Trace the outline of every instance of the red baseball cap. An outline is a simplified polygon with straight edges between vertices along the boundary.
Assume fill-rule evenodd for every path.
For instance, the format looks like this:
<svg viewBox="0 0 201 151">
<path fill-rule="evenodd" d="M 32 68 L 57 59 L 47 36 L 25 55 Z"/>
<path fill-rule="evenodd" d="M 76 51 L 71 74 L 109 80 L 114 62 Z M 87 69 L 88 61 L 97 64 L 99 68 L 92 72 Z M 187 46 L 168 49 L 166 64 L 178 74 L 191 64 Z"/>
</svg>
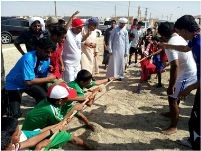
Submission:
<svg viewBox="0 0 201 151">
<path fill-rule="evenodd" d="M 80 27 L 84 25 L 83 21 L 79 18 L 76 18 L 72 20 L 72 28 Z"/>
<path fill-rule="evenodd" d="M 73 98 L 77 97 L 77 93 L 76 90 L 67 86 L 66 83 L 62 82 L 64 83 L 56 84 L 58 85 L 53 85 L 48 88 L 48 92 L 47 95 L 49 98 L 57 99 L 66 98 Z"/>
</svg>

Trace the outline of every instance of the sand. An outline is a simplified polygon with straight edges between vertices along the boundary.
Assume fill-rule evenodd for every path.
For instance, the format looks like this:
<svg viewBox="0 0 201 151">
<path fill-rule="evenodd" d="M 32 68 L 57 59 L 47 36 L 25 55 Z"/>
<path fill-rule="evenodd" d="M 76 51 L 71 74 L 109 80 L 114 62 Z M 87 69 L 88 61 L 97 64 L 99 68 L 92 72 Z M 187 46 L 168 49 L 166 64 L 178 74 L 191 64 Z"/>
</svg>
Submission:
<svg viewBox="0 0 201 151">
<path fill-rule="evenodd" d="M 139 74 L 140 66 L 133 63 L 127 69 L 123 81 L 116 81 L 111 83 L 106 87 L 103 86 L 103 91 L 97 94 L 95 104 L 91 107 L 85 108 L 84 113 L 95 126 L 95 133 L 89 130 L 84 128 L 82 123 L 75 118 L 71 122 L 66 129 L 76 135 L 79 136 L 95 149 L 102 150 L 171 150 L 169 149 L 179 150 L 190 149 L 176 143 L 176 139 L 181 139 L 189 136 L 188 129 L 188 125 L 189 116 L 191 111 L 195 92 L 193 91 L 186 99 L 186 101 L 181 101 L 180 106 L 180 116 L 177 133 L 168 136 L 161 133 L 161 130 L 169 125 L 170 120 L 167 118 L 160 115 L 160 113 L 168 111 L 168 104 L 166 92 L 166 89 L 168 85 L 169 75 L 169 67 L 162 75 L 162 82 L 164 87 L 160 88 L 156 88 L 157 78 L 156 80 L 156 75 L 152 75 L 151 80 L 142 86 L 142 90 L 140 94 L 134 93 L 139 79 Z M 4 50 L 5 46 L 3 44 L 4 63 L 7 74 L 11 68 L 12 68 L 21 55 L 13 46 L 13 50 Z M 24 93 L 22 104 L 23 117 L 19 119 L 21 125 L 27 112 L 33 107 L 35 103 L 33 99 L 25 94 Z M 99 53 L 100 73 L 95 76 L 98 79 L 105 78 L 106 71 L 101 63 L 102 61 L 103 49 L 102 42 L 104 37 L 99 37 Z M 63 149 L 73 150 L 78 149 L 83 149 L 68 143 L 63 146 Z"/>
</svg>

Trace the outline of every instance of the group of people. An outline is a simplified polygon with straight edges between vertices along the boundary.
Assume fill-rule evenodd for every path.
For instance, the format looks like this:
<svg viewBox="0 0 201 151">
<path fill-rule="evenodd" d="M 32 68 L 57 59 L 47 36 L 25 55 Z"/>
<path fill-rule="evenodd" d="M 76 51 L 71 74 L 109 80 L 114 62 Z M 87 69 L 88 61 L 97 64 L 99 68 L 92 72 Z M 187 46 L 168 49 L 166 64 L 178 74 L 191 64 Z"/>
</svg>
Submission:
<svg viewBox="0 0 201 151">
<path fill-rule="evenodd" d="M 163 114 L 171 119 L 171 124 L 161 132 L 169 136 L 177 131 L 177 125 L 179 114 L 179 105 L 181 97 L 188 95 L 192 89 L 197 89 L 194 104 L 189 123 L 189 128 L 190 136 L 188 140 L 193 149 L 200 149 L 200 87 L 199 83 L 200 73 L 200 29 L 193 16 L 189 15 L 182 16 L 175 23 L 165 22 L 159 24 L 157 35 L 153 34 L 150 27 L 145 34 L 141 27 L 143 23 L 135 19 L 129 32 L 126 28 L 127 18 L 119 18 L 117 27 L 115 19 L 111 21 L 111 27 L 105 31 L 104 43 L 104 56 L 103 63 L 107 70 L 105 79 L 94 81 L 95 63 L 98 51 L 96 41 L 96 34 L 95 30 L 98 26 L 98 22 L 97 18 L 90 18 L 87 22 L 85 27 L 82 20 L 74 17 L 80 12 L 75 12 L 65 25 L 65 21 L 50 17 L 45 24 L 41 18 L 37 17 L 31 18 L 29 22 L 30 29 L 16 39 L 14 43 L 16 47 L 23 56 L 18 61 L 8 74 L 5 81 L 5 88 L 6 98 L 3 103 L 7 109 L 3 111 L 10 117 L 4 117 L 2 124 L 3 146 L 5 150 L 14 147 L 17 149 L 23 149 L 27 147 L 35 147 L 35 149 L 48 148 L 56 148 L 69 141 L 73 142 L 88 149 L 89 147 L 85 142 L 78 137 L 74 136 L 67 132 L 64 128 L 72 118 L 73 115 L 85 123 L 86 127 L 94 131 L 94 127 L 82 112 L 85 105 L 90 106 L 94 103 L 95 94 L 101 89 L 93 88 L 93 86 L 103 84 L 108 82 L 113 78 L 120 81 L 124 78 L 125 66 L 127 60 L 125 58 L 129 57 L 128 61 L 129 65 L 132 63 L 132 55 L 135 54 L 135 63 L 140 63 L 141 67 L 141 74 L 140 83 L 149 79 L 152 73 L 156 73 L 158 78 L 158 83 L 157 87 L 162 87 L 161 78 L 161 74 L 167 64 L 170 64 L 170 78 L 167 90 L 169 106 L 170 111 Z M 23 92 L 33 97 L 36 101 L 36 105 L 32 110 L 28 112 L 22 127 L 22 132 L 19 128 L 15 118 L 21 117 L 21 112 L 20 108 Z M 51 135 L 55 139 L 61 139 L 60 143 L 52 144 Z M 25 43 L 28 52 L 26 54 L 19 45 Z M 18 138 L 23 133 L 26 137 L 25 141 Z M 85 94 L 84 89 L 90 89 L 90 94 Z M 138 53 L 142 59 L 138 62 Z M 28 142 L 32 141 L 31 146 Z M 17 136 L 18 140 L 14 140 Z"/>
<path fill-rule="evenodd" d="M 20 149 L 24 149 L 28 147 L 33 147 L 36 149 L 46 148 L 44 149 L 56 148 L 69 141 L 79 145 L 85 148 L 90 148 L 81 139 L 68 133 L 65 129 L 66 124 L 75 116 L 87 125 L 85 126 L 93 131 L 94 131 L 94 127 L 82 112 L 85 105 L 90 106 L 93 104 L 96 93 L 100 91 L 100 88 L 91 88 L 94 86 L 106 83 L 111 80 L 110 78 L 94 81 L 93 75 L 94 63 L 94 58 L 97 54 L 96 48 L 96 34 L 95 30 L 98 24 L 97 18 L 89 18 L 86 24 L 79 18 L 75 17 L 79 12 L 75 12 L 66 24 L 65 21 L 52 17 L 49 17 L 45 24 L 42 18 L 38 17 L 34 17 L 30 18 L 29 23 L 30 28 L 17 38 L 13 43 L 22 55 L 15 65 L 5 77 L 5 86 L 2 91 L 6 96 L 2 101 L 2 117 L 8 122 L 2 122 L 2 134 L 6 133 L 2 139 L 3 149 L 10 149 L 14 147 L 16 150 Z M 22 131 L 20 130 L 16 119 L 21 117 L 22 113 L 20 108 L 22 99 L 22 94 L 24 92 L 31 96 L 35 99 L 36 103 L 35 107 L 27 113 L 25 120 L 22 127 Z M 61 139 L 58 144 L 52 143 L 51 135 L 55 139 Z M 22 49 L 21 44 L 25 44 L 27 52 Z M 84 89 L 89 89 L 87 94 L 85 93 Z M 22 139 L 22 135 L 25 135 L 25 139 Z M 35 128 L 40 130 L 36 132 Z M 34 141 L 30 144 L 27 144 L 31 141 Z"/>
<path fill-rule="evenodd" d="M 145 34 L 141 27 L 143 23 L 135 18 L 129 32 L 124 28 L 127 19 L 119 20 L 119 26 L 115 28 L 113 26 L 107 30 L 104 38 L 105 46 L 103 64 L 108 65 L 107 75 L 111 75 L 119 77 L 120 81 L 123 77 L 125 61 L 125 57 L 129 54 L 129 66 L 132 62 L 132 55 L 135 54 L 135 59 L 134 63 L 138 63 L 138 54 L 142 56 L 139 62 L 141 66 L 141 74 L 140 82 L 138 86 L 138 93 L 141 86 L 141 83 L 150 79 L 152 73 L 157 73 L 158 81 L 157 87 L 159 88 L 163 86 L 161 82 L 161 75 L 167 65 L 170 65 L 170 75 L 169 84 L 167 91 L 169 106 L 170 111 L 161 114 L 170 118 L 171 122 L 169 126 L 161 132 L 164 134 L 169 135 L 177 132 L 177 125 L 179 118 L 179 105 L 181 98 L 189 94 L 193 89 L 197 89 L 193 107 L 189 123 L 189 128 L 190 136 L 187 142 L 183 140 L 180 142 L 185 145 L 191 146 L 192 149 L 200 149 L 200 73 L 200 28 L 192 15 L 184 15 L 175 22 L 175 24 L 170 22 L 163 22 L 158 25 L 156 34 L 153 34 L 153 29 L 148 28 Z M 108 60 L 107 54 L 111 54 Z M 113 25 L 116 21 L 112 21 L 112 25 Z"/>
</svg>

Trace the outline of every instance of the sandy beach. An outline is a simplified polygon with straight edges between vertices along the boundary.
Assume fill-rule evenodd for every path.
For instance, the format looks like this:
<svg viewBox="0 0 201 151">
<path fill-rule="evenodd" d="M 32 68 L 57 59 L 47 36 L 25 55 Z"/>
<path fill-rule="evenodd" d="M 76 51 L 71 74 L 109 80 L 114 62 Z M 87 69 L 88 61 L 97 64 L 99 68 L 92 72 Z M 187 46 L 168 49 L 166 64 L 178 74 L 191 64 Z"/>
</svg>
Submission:
<svg viewBox="0 0 201 151">
<path fill-rule="evenodd" d="M 95 149 L 100 150 L 173 150 L 183 150 L 190 149 L 176 143 L 176 140 L 189 136 L 188 129 L 188 123 L 189 117 L 192 107 L 195 91 L 194 91 L 187 97 L 185 101 L 181 101 L 180 106 L 180 116 L 177 133 L 169 136 L 161 133 L 161 130 L 169 125 L 170 120 L 167 118 L 160 115 L 160 113 L 168 111 L 168 104 L 166 90 L 169 78 L 169 66 L 162 75 L 162 82 L 164 87 L 160 88 L 156 88 L 157 78 L 156 80 L 156 75 L 152 75 L 151 80 L 142 86 L 142 90 L 140 94 L 134 93 L 136 89 L 137 83 L 140 77 L 139 74 L 140 66 L 133 63 L 127 69 L 123 81 L 116 81 L 111 83 L 106 87 L 103 86 L 103 91 L 97 94 L 95 104 L 91 107 L 85 108 L 84 113 L 95 126 L 95 133 L 83 127 L 83 123 L 80 123 L 75 117 L 71 122 L 67 128 L 69 132 L 79 136 L 83 139 Z M 7 74 L 21 56 L 21 54 L 14 48 L 6 51 L 3 45 L 4 65 Z M 21 125 L 26 114 L 30 109 L 34 107 L 35 103 L 33 99 L 25 94 L 24 93 L 22 105 L 23 117 L 19 119 Z M 103 48 L 102 42 L 104 37 L 99 37 L 99 55 L 100 73 L 95 76 L 98 79 L 104 78 L 106 71 L 101 63 L 102 62 Z M 62 149 L 69 150 L 82 149 L 74 145 L 68 143 L 63 146 Z"/>
</svg>

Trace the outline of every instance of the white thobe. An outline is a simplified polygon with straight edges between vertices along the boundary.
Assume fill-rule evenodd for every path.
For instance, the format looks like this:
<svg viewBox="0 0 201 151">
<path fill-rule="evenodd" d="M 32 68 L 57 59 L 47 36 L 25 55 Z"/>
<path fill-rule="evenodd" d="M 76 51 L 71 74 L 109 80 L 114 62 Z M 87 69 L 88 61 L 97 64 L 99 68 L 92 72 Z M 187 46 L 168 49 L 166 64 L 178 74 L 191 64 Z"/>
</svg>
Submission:
<svg viewBox="0 0 201 151">
<path fill-rule="evenodd" d="M 73 33 L 71 29 L 70 28 L 67 32 L 65 41 L 64 42 L 63 54 L 62 55 L 65 69 L 63 73 L 63 79 L 67 82 L 74 81 L 77 75 L 77 74 L 81 69 L 80 60 L 81 62 L 81 41 L 82 37 L 81 33 L 77 34 L 77 35 Z"/>
<path fill-rule="evenodd" d="M 109 52 L 113 54 L 110 57 L 108 66 L 106 75 L 107 77 L 124 78 L 125 58 L 124 60 L 125 53 L 127 56 L 129 52 L 129 44 L 128 31 L 124 28 L 116 27 L 112 32 L 110 36 L 109 43 Z"/>
<path fill-rule="evenodd" d="M 81 69 L 83 69 L 87 70 L 92 74 L 93 74 L 94 64 L 95 64 L 94 61 L 94 53 L 96 52 L 96 48 L 91 48 L 88 46 L 84 45 L 85 42 L 90 43 L 96 43 L 96 33 L 95 31 L 91 31 L 90 35 L 88 37 L 82 44 L 82 49 L 81 64 Z M 88 28 L 86 27 L 84 28 L 83 29 L 82 33 L 84 36 L 87 32 Z"/>
</svg>

